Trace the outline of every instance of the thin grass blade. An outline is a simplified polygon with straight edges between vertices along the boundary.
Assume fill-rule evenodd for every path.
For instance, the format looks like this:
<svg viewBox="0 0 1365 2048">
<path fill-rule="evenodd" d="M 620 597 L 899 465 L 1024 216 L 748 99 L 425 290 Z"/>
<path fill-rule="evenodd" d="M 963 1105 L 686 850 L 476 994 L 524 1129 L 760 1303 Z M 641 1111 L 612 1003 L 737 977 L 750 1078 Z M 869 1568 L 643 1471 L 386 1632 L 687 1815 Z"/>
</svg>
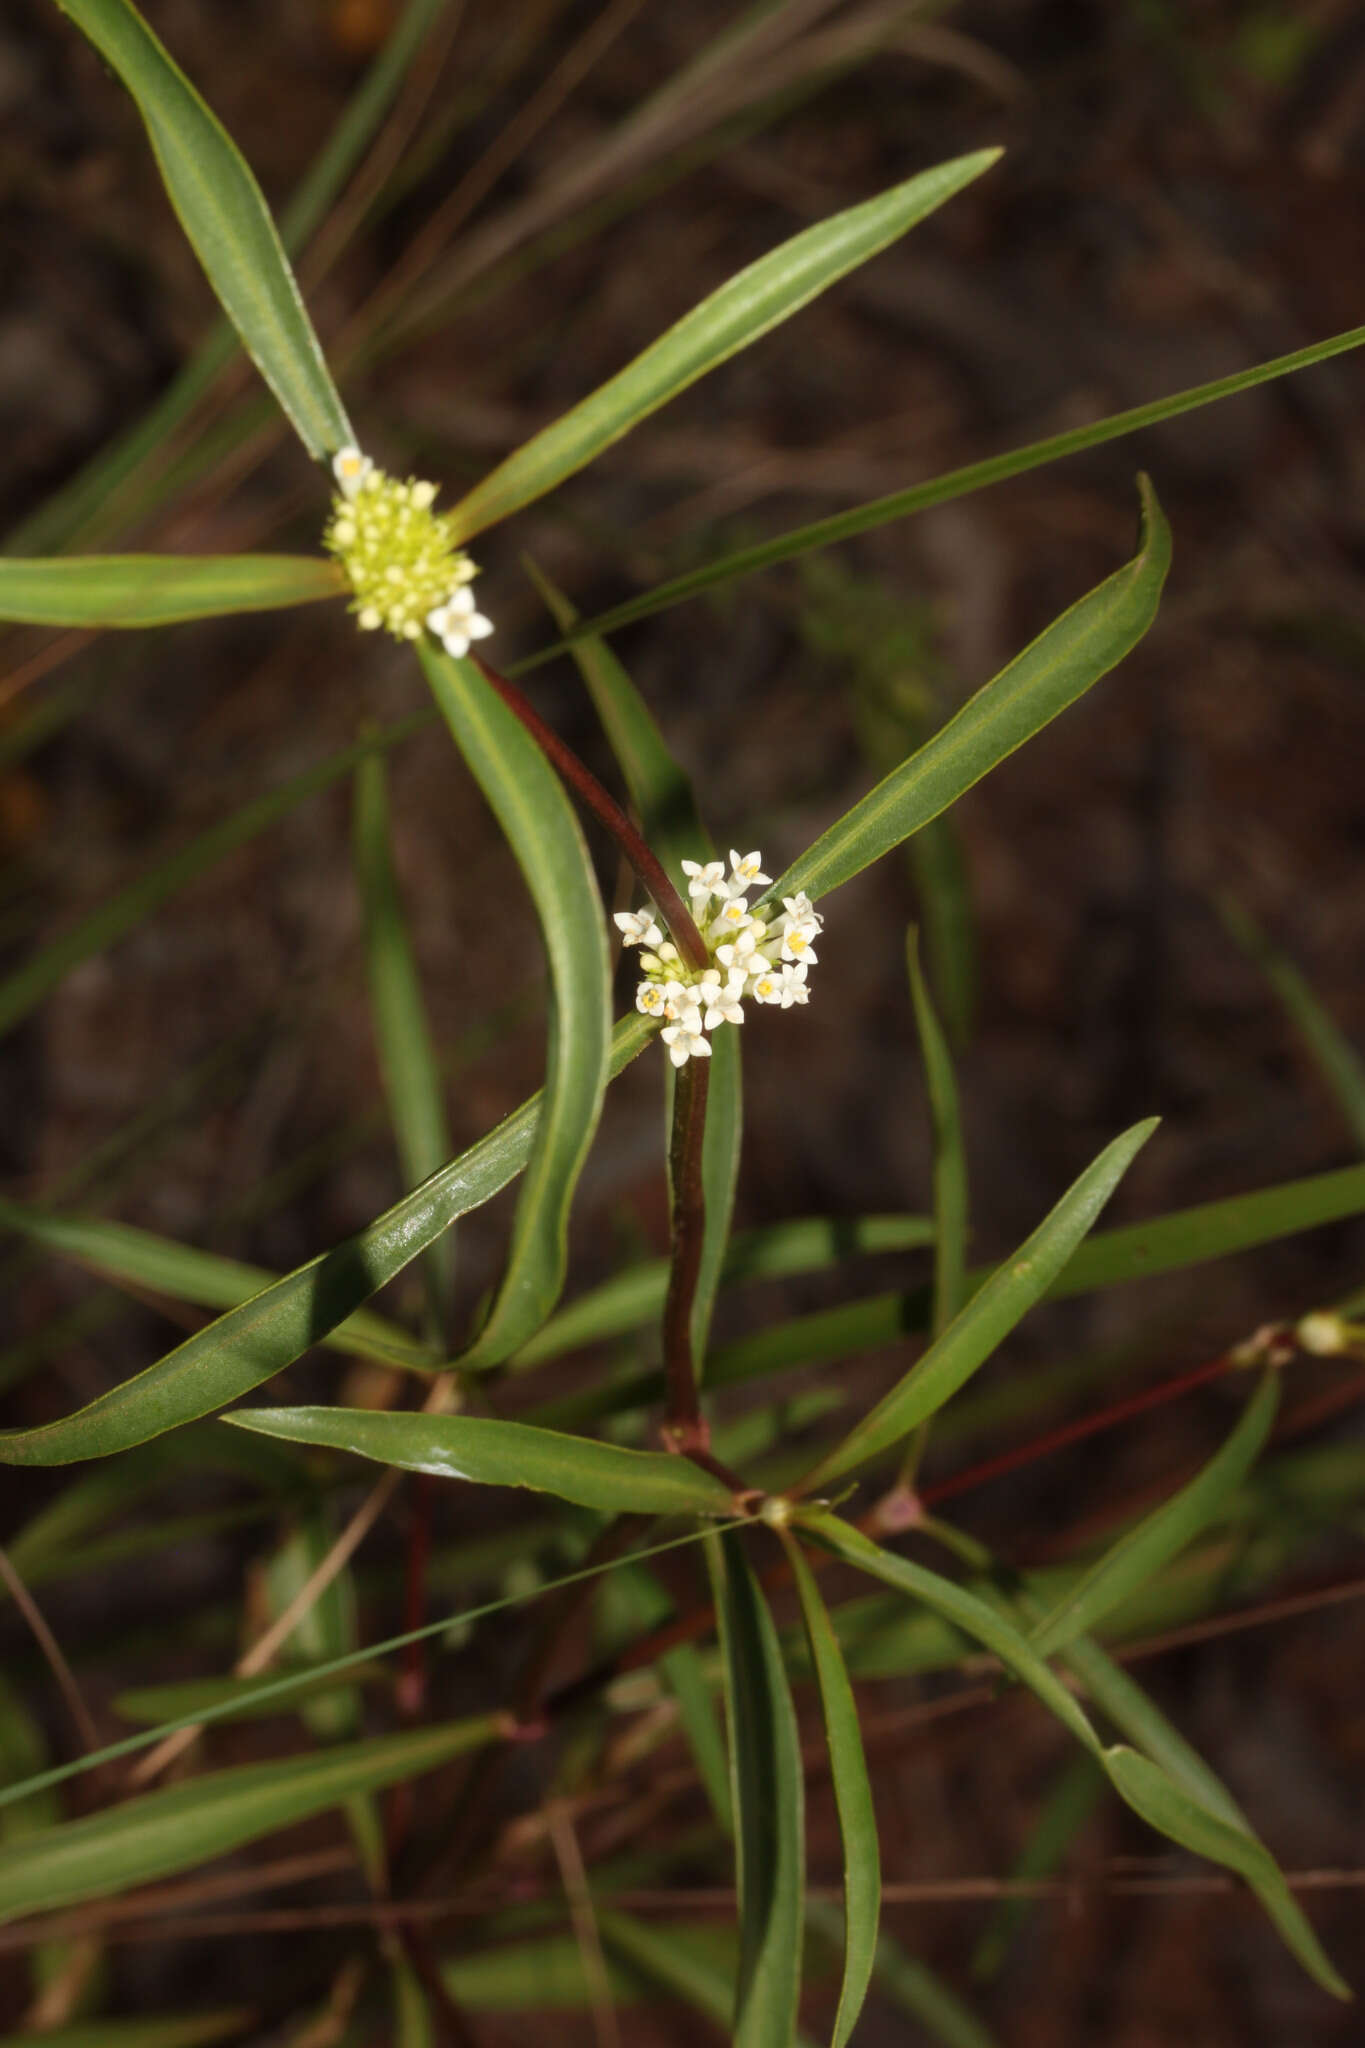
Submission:
<svg viewBox="0 0 1365 2048">
<path fill-rule="evenodd" d="M 224 1420 L 265 1435 L 347 1451 L 393 1467 L 484 1485 L 528 1487 L 606 1513 L 733 1515 L 734 1499 L 724 1484 L 685 1459 L 660 1452 L 643 1452 L 519 1423 L 456 1415 L 441 1416 L 333 1408 L 286 1408 L 236 1410 Z"/>
<path fill-rule="evenodd" d="M 287 608 L 345 595 L 346 585 L 336 564 L 306 556 L 226 556 L 126 555 L 34 560 L 0 559 L 0 619 L 27 624 L 88 628 L 142 628 L 230 614 Z"/>
<path fill-rule="evenodd" d="M 1148 1119 L 1115 1139 L 1077 1180 L 1011 1260 L 1001 1265 L 905 1376 L 810 1473 L 802 1489 L 826 1485 L 897 1442 L 960 1389 L 1046 1291 L 1106 1203 L 1134 1156 L 1156 1128 L 1157 1119 Z"/>
<path fill-rule="evenodd" d="M 1064 613 L 995 678 L 976 693 L 938 732 L 807 849 L 775 884 L 765 900 L 778 901 L 803 890 L 816 899 L 843 884 L 944 811 L 965 792 L 1080 697 L 1138 643 L 1153 622 L 1170 561 L 1170 532 L 1148 478 L 1139 478 L 1142 515 L 1138 551 L 1131 561 Z"/>
<path fill-rule="evenodd" d="M 507 1266 L 489 1316 L 462 1359 L 467 1368 L 497 1365 L 541 1327 L 563 1286 L 569 1206 L 598 1120 L 607 1075 L 610 1023 L 609 967 L 603 912 L 586 846 L 564 789 L 533 739 L 470 661 L 456 660 L 424 646 L 420 656 L 437 704 L 512 848 L 534 902 L 546 949 L 551 996 L 546 1075 L 537 1130 L 516 1215 Z"/>
<path fill-rule="evenodd" d="M 840 1996 L 832 2036 L 832 2048 L 844 2048 L 857 2022 L 872 1978 L 880 1915 L 881 1877 L 876 1818 L 856 1703 L 835 1630 L 813 1574 L 795 1537 L 783 1530 L 784 1546 L 794 1577 L 819 1694 L 843 1849 L 844 1867 L 844 1964 Z"/>
<path fill-rule="evenodd" d="M 734 2048 L 789 2048 L 794 2039 L 801 1980 L 805 1877 L 804 1781 L 798 1728 L 773 1621 L 746 1559 L 742 1538 L 733 1531 L 706 1538 L 721 1650 L 730 1752 L 731 1800 L 735 1820 L 740 1953 L 733 2014 Z"/>
<path fill-rule="evenodd" d="M 847 273 L 880 252 L 989 168 L 1002 152 L 991 148 L 937 167 L 876 198 L 802 232 L 728 281 L 597 391 L 510 456 L 453 508 L 450 516 L 459 538 L 466 538 L 509 516 L 553 489 L 696 380 L 782 322 Z"/>
<path fill-rule="evenodd" d="M 487 1200 L 524 1169 L 531 1154 L 540 1108 L 537 1095 L 482 1140 L 364 1230 L 286 1276 L 149 1367 L 71 1415 L 32 1428 L 0 1432 L 0 1464 L 61 1464 L 124 1450 L 221 1407 L 264 1382 L 320 1340 L 407 1265 L 459 1217 Z M 613 1037 L 613 1072 L 619 1072 L 642 1050 L 652 1034 L 645 1019 L 624 1019 Z"/>
<path fill-rule="evenodd" d="M 945 2048 L 997 2048 L 996 2040 L 941 1978 L 884 1933 L 877 1941 L 874 1969 L 876 1982 L 886 1998 L 919 2024 L 929 2039 Z M 843 1924 L 838 1910 L 822 1901 L 809 1901 L 806 1914 L 809 1924 L 832 1943 L 843 1939 Z"/>
<path fill-rule="evenodd" d="M 569 629 L 576 635 L 605 635 L 717 588 L 1001 482 L 1294 373 L 1365 345 L 1365 326 L 1359 326 L 1241 371 L 1170 395 L 961 468 L 709 561 L 705 566 L 668 581 Z M 559 649 L 552 647 L 534 658 L 547 661 Z"/>
<path fill-rule="evenodd" d="M 10 1847 L 0 1870 L 0 1922 L 24 1914 L 68 1906 L 188 1870 L 337 1805 L 354 1796 L 415 1778 L 507 1732 L 507 1716 L 493 1714 L 339 1746 L 320 1754 L 301 1755 L 209 1773 L 54 1827 Z"/>
<path fill-rule="evenodd" d="M 1213 1521 L 1248 1474 L 1266 1442 L 1277 1409 L 1280 1383 L 1278 1372 L 1268 1369 L 1230 1437 L 1194 1480 L 1120 1539 L 1036 1626 L 1031 1637 L 1040 1654 L 1053 1655 L 1090 1630 L 1123 1601 L 1154 1579 L 1164 1566 Z"/>
</svg>

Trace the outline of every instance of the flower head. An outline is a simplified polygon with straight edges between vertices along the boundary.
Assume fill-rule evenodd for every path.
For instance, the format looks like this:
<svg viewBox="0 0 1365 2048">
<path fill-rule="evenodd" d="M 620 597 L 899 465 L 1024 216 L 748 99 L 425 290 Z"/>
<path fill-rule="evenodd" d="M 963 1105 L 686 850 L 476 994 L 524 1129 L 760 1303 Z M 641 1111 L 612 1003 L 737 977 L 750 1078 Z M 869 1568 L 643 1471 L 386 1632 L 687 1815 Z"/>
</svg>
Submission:
<svg viewBox="0 0 1365 2048">
<path fill-rule="evenodd" d="M 661 1036 L 675 1067 L 712 1052 L 707 1035 L 726 1023 L 742 1024 L 746 1000 L 784 1009 L 809 1003 L 808 969 L 816 962 L 812 944 L 822 927 L 822 918 L 804 891 L 785 899 L 782 912 L 769 922 L 749 910 L 747 890 L 769 884 L 758 850 L 742 855 L 732 848 L 728 875 L 721 861 L 681 863 L 707 957 L 702 965 L 685 962 L 672 942 L 663 938 L 654 907 L 614 915 L 626 946 L 640 946 L 639 964 L 643 974 L 636 991 L 636 1007 L 644 1016 L 661 1022 Z M 715 916 L 706 917 L 707 908 L 715 903 Z"/>
<path fill-rule="evenodd" d="M 429 629 L 452 655 L 465 655 L 471 642 L 494 631 L 491 622 L 476 610 L 469 586 L 477 572 L 474 563 L 456 544 L 448 521 L 431 510 L 438 490 L 433 483 L 410 478 L 403 482 L 385 473 L 355 447 L 339 450 L 332 465 L 338 488 L 323 539 L 325 548 L 336 557 L 354 593 L 352 607 L 363 630 L 385 629 L 398 640 L 417 641 Z"/>
</svg>

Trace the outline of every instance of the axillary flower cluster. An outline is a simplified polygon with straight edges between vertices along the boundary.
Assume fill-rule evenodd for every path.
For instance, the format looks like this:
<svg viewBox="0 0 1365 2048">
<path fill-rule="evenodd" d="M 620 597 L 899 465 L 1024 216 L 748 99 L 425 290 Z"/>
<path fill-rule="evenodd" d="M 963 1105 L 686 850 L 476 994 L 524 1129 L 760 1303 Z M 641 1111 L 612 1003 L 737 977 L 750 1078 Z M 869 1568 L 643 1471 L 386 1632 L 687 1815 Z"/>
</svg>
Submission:
<svg viewBox="0 0 1365 2048">
<path fill-rule="evenodd" d="M 770 884 L 758 851 L 742 856 L 732 849 L 728 876 L 723 861 L 682 863 L 693 915 L 707 949 L 709 965 L 693 971 L 661 930 L 653 907 L 614 916 L 626 946 L 640 946 L 644 977 L 637 986 L 636 1009 L 662 1023 L 661 1037 L 676 1068 L 697 1057 L 709 1057 L 712 1050 L 707 1034 L 723 1022 L 743 1023 L 745 1000 L 786 1008 L 809 1001 L 808 970 L 817 960 L 812 945 L 824 922 L 804 892 L 784 900 L 782 912 L 768 922 L 748 910 L 748 891 Z"/>
<path fill-rule="evenodd" d="M 466 656 L 471 643 L 492 634 L 493 624 L 477 610 L 470 586 L 477 572 L 474 562 L 456 545 L 447 519 L 431 511 L 438 489 L 434 483 L 390 477 L 353 446 L 339 450 L 332 464 L 338 490 L 322 542 L 339 562 L 354 593 L 353 609 L 362 630 L 384 629 L 400 641 L 415 642 L 429 630 L 453 657 Z"/>
</svg>

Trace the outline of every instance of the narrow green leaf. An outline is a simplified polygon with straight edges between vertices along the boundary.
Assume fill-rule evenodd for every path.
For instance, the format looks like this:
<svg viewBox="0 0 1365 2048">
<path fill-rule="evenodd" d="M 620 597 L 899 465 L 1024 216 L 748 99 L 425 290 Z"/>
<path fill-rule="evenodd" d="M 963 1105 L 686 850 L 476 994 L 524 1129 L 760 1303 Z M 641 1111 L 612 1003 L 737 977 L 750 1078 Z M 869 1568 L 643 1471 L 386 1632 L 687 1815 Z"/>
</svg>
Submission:
<svg viewBox="0 0 1365 2048">
<path fill-rule="evenodd" d="M 928 1092 L 933 1135 L 934 1236 L 934 1273 L 931 1333 L 937 1339 L 959 1311 L 965 1297 L 965 1259 L 967 1232 L 967 1178 L 964 1144 L 952 1058 L 920 965 L 917 934 L 912 928 L 906 947 L 913 1004 Z"/>
<path fill-rule="evenodd" d="M 0 1032 L 7 1031 L 29 1014 L 75 967 L 127 935 L 170 898 L 233 851 L 344 776 L 370 751 L 399 743 L 425 722 L 421 718 L 401 722 L 370 739 L 337 753 L 249 803 L 161 861 L 0 983 Z"/>
<path fill-rule="evenodd" d="M 1365 345 L 1365 326 L 1360 326 L 1237 372 L 952 471 L 723 556 L 574 626 L 572 633 L 604 635 L 714 589 L 1001 482 L 1294 373 Z M 533 657 L 537 663 L 551 659 L 560 649 L 554 646 Z"/>
<path fill-rule="evenodd" d="M 721 1285 L 726 1287 L 827 1269 L 857 1256 L 904 1251 L 933 1243 L 933 1223 L 926 1217 L 893 1215 L 849 1218 L 806 1218 L 742 1233 L 730 1239 L 721 1269 Z M 664 1304 L 669 1270 L 666 1258 L 641 1262 L 582 1296 L 557 1313 L 515 1355 L 510 1364 L 516 1370 L 529 1369 L 583 1346 L 656 1322 Z"/>
<path fill-rule="evenodd" d="M 1251 1835 L 1234 1828 L 1169 1779 L 1159 1766 L 1132 1750 L 1119 1745 L 1104 1752 L 1103 1763 L 1111 1782 L 1130 1806 L 1157 1831 L 1186 1848 L 1240 1875 L 1255 1893 L 1287 1945 L 1314 1981 L 1331 1995 L 1348 2001 L 1354 1994 L 1333 1967 L 1267 1850 Z"/>
<path fill-rule="evenodd" d="M 1092 1755 L 1100 1755 L 1099 1739 L 1080 1706 L 1012 1621 L 974 1594 L 935 1573 L 876 1545 L 855 1529 L 822 1509 L 801 1509 L 799 1526 L 843 1561 L 919 1601 L 995 1654 L 1043 1703 Z"/>
<path fill-rule="evenodd" d="M 1258 967 L 1298 1031 L 1357 1142 L 1365 1148 L 1365 1064 L 1320 1001 L 1300 969 L 1280 947 L 1274 945 L 1243 906 L 1227 895 L 1218 900 L 1217 908 L 1227 930 L 1249 959 Z"/>
<path fill-rule="evenodd" d="M 385 1090 L 406 1188 L 415 1188 L 440 1169 L 454 1151 L 447 1121 L 443 1080 L 427 1020 L 419 977 L 392 863 L 388 800 L 383 757 L 369 754 L 356 769 L 353 813 L 354 858 L 364 912 L 371 1004 Z M 438 1332 L 446 1326 L 454 1283 L 454 1237 L 447 1232 L 427 1253 L 432 1327 Z"/>
<path fill-rule="evenodd" d="M 795 2033 L 801 1974 L 804 1901 L 804 1782 L 798 1729 L 775 1629 L 745 1555 L 742 1538 L 732 1531 L 706 1539 L 722 1657 L 731 1761 L 731 1798 L 735 1819 L 740 1951 L 733 2024 L 734 2048 L 789 2048 Z"/>
<path fill-rule="evenodd" d="M 487 1485 L 524 1486 L 608 1513 L 731 1515 L 735 1506 L 728 1487 L 685 1459 L 661 1452 L 644 1452 L 517 1423 L 456 1415 L 441 1416 L 335 1408 L 287 1408 L 237 1410 L 223 1419 L 263 1434 L 353 1452 L 389 1466 Z"/>
<path fill-rule="evenodd" d="M 533 1097 L 483 1139 L 365 1229 L 287 1275 L 252 1300 L 223 1316 L 147 1369 L 69 1416 L 32 1428 L 0 1432 L 0 1464 L 61 1464 L 122 1450 L 221 1407 L 266 1381 L 323 1337 L 390 1280 L 456 1219 L 490 1198 L 524 1168 L 531 1153 L 541 1102 Z M 613 1072 L 618 1072 L 649 1043 L 652 1034 L 645 1018 L 624 1018 L 613 1038 Z"/>
<path fill-rule="evenodd" d="M 1067 1648 L 1061 1660 L 1108 1719 L 1157 1764 L 1171 1781 L 1186 1790 L 1197 1803 L 1223 1820 L 1227 1826 L 1249 1832 L 1248 1821 L 1219 1778 L 1128 1673 L 1089 1638 L 1077 1638 Z"/>
<path fill-rule="evenodd" d="M 121 489 L 151 455 L 167 443 L 236 352 L 236 334 L 227 322 L 217 320 L 157 400 L 128 428 L 103 445 L 96 455 L 5 538 L 5 551 L 32 554 L 64 547 L 93 529 L 116 531 L 131 511 Z M 419 44 L 446 6 L 446 0 L 411 0 L 342 112 L 334 128 L 280 215 L 280 238 L 291 255 L 321 222 L 388 110 Z M 140 511 L 152 509 L 144 493 Z"/>
<path fill-rule="evenodd" d="M 347 586 L 336 564 L 306 556 L 222 556 L 128 555 L 48 559 L 0 559 L 0 619 L 30 624 L 92 628 L 128 628 L 164 625 L 186 620 L 291 607 L 343 595 Z"/>
<path fill-rule="evenodd" d="M 945 1403 L 979 1368 L 1048 1288 L 1108 1199 L 1135 1155 L 1157 1126 L 1151 1118 L 1114 1139 L 1075 1182 L 1012 1259 L 1000 1265 L 943 1334 L 899 1382 L 812 1471 L 804 1487 L 826 1485 L 903 1438 L 910 1429 Z"/>
<path fill-rule="evenodd" d="M 1126 1533 L 1032 1631 L 1033 1646 L 1045 1656 L 1064 1649 L 1077 1636 L 1087 1633 L 1113 1609 L 1146 1584 L 1217 1516 L 1236 1488 L 1240 1486 L 1266 1442 L 1279 1400 L 1279 1374 L 1267 1369 L 1231 1436 L 1203 1470 L 1172 1498 Z"/>
<path fill-rule="evenodd" d="M 46 1248 L 114 1280 L 207 1308 L 232 1308 L 248 1301 L 276 1283 L 276 1276 L 264 1269 L 179 1244 L 135 1227 L 91 1218 L 55 1215 L 0 1198 L 0 1229 L 12 1229 Z M 367 1357 L 408 1370 L 430 1373 L 440 1369 L 441 1358 L 397 1325 L 373 1311 L 360 1310 L 317 1341 L 343 1353 Z"/>
<path fill-rule="evenodd" d="M 600 1112 L 609 1056 L 610 988 L 604 917 L 588 853 L 567 796 L 538 746 L 471 661 L 457 661 L 424 645 L 420 657 L 438 705 L 516 856 L 535 905 L 546 947 L 551 993 L 546 1078 L 534 1142 L 518 1207 L 506 1272 L 489 1315 L 462 1362 L 468 1367 L 497 1365 L 541 1326 L 561 1292 L 566 1264 L 566 1236 L 570 1204 Z"/>
<path fill-rule="evenodd" d="M 602 640 L 588 637 L 572 639 L 569 649 L 586 686 L 640 822 L 645 839 L 673 879 L 679 880 L 683 858 L 705 861 L 714 849 L 700 817 L 691 783 L 669 752 L 656 721 L 617 656 Z M 567 633 L 578 617 L 572 605 L 531 561 L 524 564 L 561 631 Z"/>
<path fill-rule="evenodd" d="M 469 538 L 553 489 L 681 391 L 804 306 L 834 282 L 881 251 L 989 168 L 1002 152 L 991 148 L 936 167 L 876 198 L 806 230 L 745 269 L 714 292 L 605 385 L 510 456 L 452 509 L 451 519 L 460 538 Z"/>
<path fill-rule="evenodd" d="M 162 2015 L 154 2018 L 99 2018 L 42 2032 L 35 2040 L 41 2039 L 44 2048 L 206 2048 L 206 2044 L 245 2032 L 257 2016 L 249 2009 L 220 2009 L 200 2012 Z"/>
<path fill-rule="evenodd" d="M 302 1755 L 205 1774 L 45 1831 L 9 1848 L 0 1871 L 0 1922 L 23 1914 L 64 1907 L 190 1869 L 339 1804 L 357 1794 L 410 1780 L 504 1733 L 506 1717 L 492 1714 L 336 1747 L 320 1754 Z"/>
<path fill-rule="evenodd" d="M 844 1856 L 844 1964 L 841 1991 L 832 2037 L 832 2048 L 844 2048 L 859 2017 L 872 1976 L 880 1913 L 881 1879 L 876 1817 L 861 1736 L 857 1707 L 836 1635 L 816 1581 L 796 1538 L 783 1530 L 784 1547 L 793 1572 L 820 1699 Z"/>
<path fill-rule="evenodd" d="M 354 437 L 259 186 L 234 143 L 128 0 L 57 0 L 59 5 L 123 80 L 142 115 L 170 200 L 220 302 L 311 456 L 318 459 L 352 442 Z"/>
<path fill-rule="evenodd" d="M 1147 477 L 1139 478 L 1143 520 L 1136 557 L 1062 615 L 996 677 L 975 694 L 941 729 L 799 856 L 764 899 L 776 901 L 803 890 L 817 899 L 842 885 L 938 815 L 1084 693 L 1126 655 L 1152 625 L 1170 561 L 1170 532 Z"/>
</svg>

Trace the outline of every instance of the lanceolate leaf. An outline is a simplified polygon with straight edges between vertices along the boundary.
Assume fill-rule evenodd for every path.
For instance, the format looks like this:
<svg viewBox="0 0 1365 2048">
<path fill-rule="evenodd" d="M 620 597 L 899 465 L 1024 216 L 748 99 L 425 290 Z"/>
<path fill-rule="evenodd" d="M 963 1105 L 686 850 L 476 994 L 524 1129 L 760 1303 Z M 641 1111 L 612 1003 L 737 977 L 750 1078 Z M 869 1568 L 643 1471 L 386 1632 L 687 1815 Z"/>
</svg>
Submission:
<svg viewBox="0 0 1365 2048">
<path fill-rule="evenodd" d="M 112 1279 L 207 1308 L 229 1308 L 248 1301 L 275 1283 L 276 1276 L 266 1270 L 173 1242 L 132 1226 L 83 1217 L 54 1215 L 0 1198 L 0 1229 L 13 1229 L 39 1244 Z M 343 1353 L 366 1356 L 400 1368 L 430 1373 L 439 1369 L 440 1359 L 403 1329 L 373 1311 L 361 1310 L 350 1316 L 320 1341 Z"/>
<path fill-rule="evenodd" d="M 692 383 L 794 313 L 837 280 L 878 253 L 995 163 L 1001 151 L 991 148 L 937 167 L 878 197 L 804 231 L 729 280 L 599 390 L 515 452 L 456 505 L 451 516 L 461 538 L 469 537 L 550 491 Z"/>
<path fill-rule="evenodd" d="M 588 853 L 568 798 L 537 744 L 470 660 L 455 660 L 424 645 L 420 656 L 438 706 L 512 848 L 534 902 L 545 945 L 551 983 L 546 1074 L 540 1114 L 518 1206 L 507 1268 L 489 1316 L 463 1359 L 466 1367 L 497 1365 L 542 1325 L 563 1287 L 569 1207 L 599 1117 L 609 1058 L 610 988 L 604 917 Z"/>
<path fill-rule="evenodd" d="M 881 1880 L 876 1819 L 856 1704 L 835 1631 L 814 1576 L 797 1540 L 784 1531 L 784 1545 L 794 1576 L 819 1692 L 844 1854 L 844 1971 L 831 2048 L 844 2048 L 861 2011 L 871 1977 L 878 1938 Z"/>
<path fill-rule="evenodd" d="M 318 459 L 353 441 L 353 435 L 257 181 L 226 132 L 128 0 L 57 0 L 118 74 L 138 105 L 172 203 L 221 304 L 310 454 Z"/>
<path fill-rule="evenodd" d="M 734 2048 L 789 2048 L 794 2036 L 801 1977 L 804 1894 L 804 1784 L 798 1729 L 772 1618 L 744 1555 L 743 1539 L 734 1531 L 707 1538 L 722 1655 L 731 1759 L 731 1797 L 735 1819 L 740 1955 L 733 2028 Z"/>
<path fill-rule="evenodd" d="M 440 1235 L 457 1217 L 482 1204 L 523 1170 L 530 1155 L 540 1106 L 537 1095 L 490 1134 L 364 1230 L 286 1276 L 137 1375 L 71 1415 L 33 1428 L 0 1432 L 0 1463 L 49 1465 L 108 1455 L 213 1411 L 263 1383 L 332 1330 Z M 613 1039 L 613 1071 L 619 1072 L 647 1044 L 652 1031 L 643 1017 L 625 1018 Z"/>
<path fill-rule="evenodd" d="M 704 1222 L 702 1255 L 690 1315 L 691 1346 L 700 1382 L 704 1382 L 712 1316 L 722 1276 L 737 1187 L 743 1127 L 742 1073 L 742 1028 L 730 1026 L 716 1032 L 711 1056 L 702 1159 Z"/>
<path fill-rule="evenodd" d="M 1185 1790 L 1175 1785 L 1154 1762 L 1121 1745 L 1105 1752 L 1106 1773 L 1129 1805 L 1163 1835 L 1243 1877 L 1259 1899 L 1286 1943 L 1315 1982 L 1337 1998 L 1351 1999 L 1351 1989 L 1334 1969 L 1267 1850 L 1251 1834 L 1232 1827 Z"/>
<path fill-rule="evenodd" d="M 774 902 L 803 890 L 817 900 L 853 877 L 938 815 L 1084 693 L 1127 654 L 1152 624 L 1170 561 L 1170 532 L 1149 481 L 1141 477 L 1142 528 L 1136 557 L 1061 616 L 993 680 L 984 686 L 929 740 L 801 855 L 767 894 Z"/>
<path fill-rule="evenodd" d="M 1266 1441 L 1278 1404 L 1279 1376 L 1269 1369 L 1227 1442 L 1193 1481 L 1130 1531 L 1084 1575 L 1079 1584 L 1032 1631 L 1033 1644 L 1044 1656 L 1053 1654 L 1096 1626 L 1109 1612 L 1149 1581 L 1217 1515 L 1222 1507 L 1246 1476 Z"/>
<path fill-rule="evenodd" d="M 277 1408 L 238 1410 L 224 1419 L 267 1435 L 353 1452 L 390 1466 L 478 1484 L 528 1487 L 607 1513 L 733 1515 L 733 1496 L 724 1484 L 685 1459 L 660 1452 L 643 1452 L 519 1423 L 455 1415 L 440 1416 L 337 1408 Z"/>
<path fill-rule="evenodd" d="M 0 619 L 31 624 L 91 628 L 150 627 L 191 619 L 296 606 L 344 594 L 345 583 L 335 563 L 306 556 L 186 556 L 130 555 L 37 560 L 0 559 Z"/>
<path fill-rule="evenodd" d="M 950 1398 L 990 1355 L 1045 1292 L 1090 1227 L 1138 1150 L 1157 1126 L 1153 1118 L 1121 1135 L 1087 1168 L 1013 1258 L 1003 1263 L 911 1370 L 809 1475 L 803 1490 L 830 1482 L 892 1445 Z"/>
<path fill-rule="evenodd" d="M 506 1716 L 495 1714 L 336 1747 L 320 1754 L 302 1755 L 209 1773 L 57 1826 L 10 1847 L 0 1867 L 0 1919 L 75 1904 L 190 1869 L 361 1794 L 414 1778 L 505 1731 Z"/>
</svg>

